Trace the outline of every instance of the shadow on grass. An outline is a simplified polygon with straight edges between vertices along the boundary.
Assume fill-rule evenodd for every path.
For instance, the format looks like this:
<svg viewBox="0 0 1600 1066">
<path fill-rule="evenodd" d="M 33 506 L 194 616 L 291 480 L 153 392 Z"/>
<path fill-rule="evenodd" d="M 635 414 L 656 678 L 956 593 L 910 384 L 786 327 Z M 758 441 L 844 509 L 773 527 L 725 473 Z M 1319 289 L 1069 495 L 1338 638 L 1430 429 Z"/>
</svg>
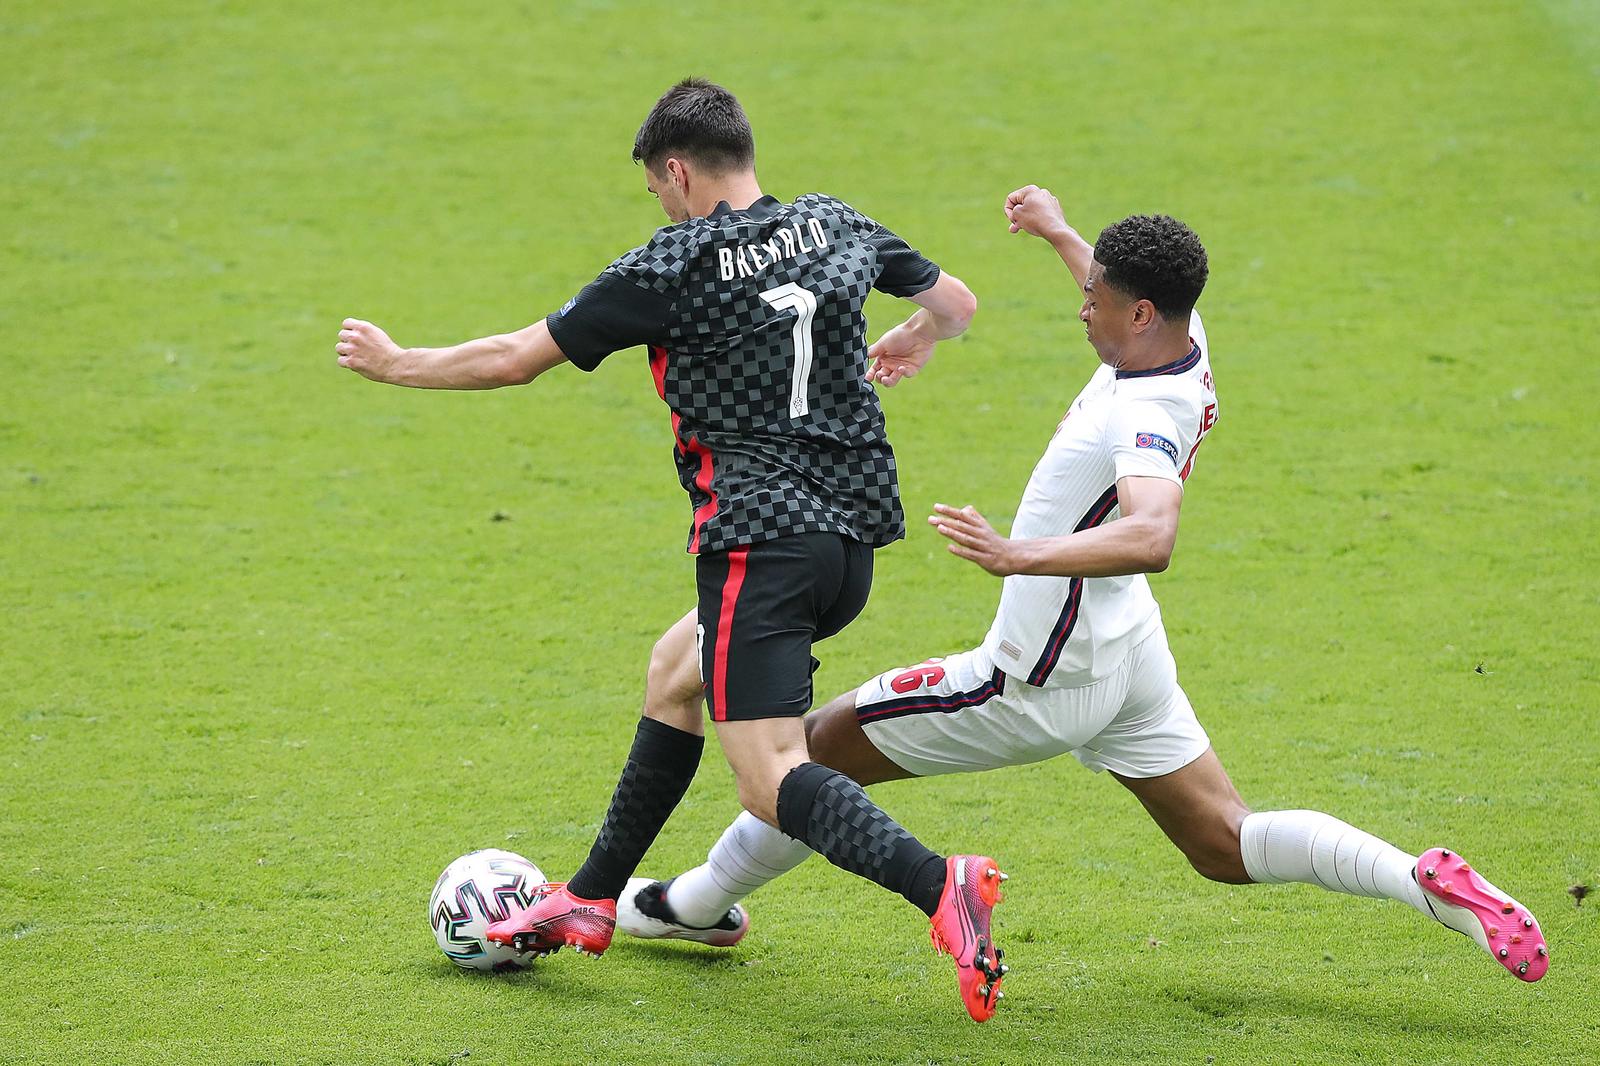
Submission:
<svg viewBox="0 0 1600 1066">
<path fill-rule="evenodd" d="M 741 973 L 754 958 L 746 953 L 736 954 L 683 942 L 627 940 L 618 939 L 601 960 L 581 960 L 594 965 L 625 965 L 630 957 L 636 962 L 659 962 L 705 971 L 725 971 L 731 974 Z M 579 960 L 561 958 L 571 953 L 564 951 L 522 969 L 493 972 L 460 968 L 442 958 L 420 960 L 410 968 L 422 979 L 437 981 L 465 981 L 491 987 L 555 988 L 570 983 L 570 975 L 556 968 Z"/>
<path fill-rule="evenodd" d="M 541 987 L 547 985 L 554 986 L 560 979 L 547 968 L 537 963 L 520 970 L 508 970 L 497 972 L 475 970 L 458 967 L 444 959 L 429 959 L 415 963 L 410 969 L 421 979 L 443 982 L 453 981 L 466 983 L 468 987 L 479 985 L 486 988 L 513 986 Z"/>
<path fill-rule="evenodd" d="M 695 944 L 665 940 L 659 941 L 631 940 L 624 943 L 615 944 L 611 950 L 623 949 L 619 954 L 642 956 L 675 964 L 709 970 L 725 969 L 731 972 L 743 970 L 748 963 L 760 957 Z"/>
<path fill-rule="evenodd" d="M 1314 1021 L 1347 1027 L 1359 1026 L 1369 1038 L 1390 1035 L 1397 1037 L 1440 1036 L 1455 1041 L 1466 1039 L 1491 1039 L 1504 1034 L 1503 1022 L 1445 996 L 1427 1001 L 1362 1001 L 1352 996 L 1300 993 L 1281 987 L 1260 986 L 1245 990 L 1224 989 L 1212 984 L 1168 984 L 1162 991 L 1172 1002 L 1223 1023 L 1257 1023 L 1268 1020 L 1297 1022 Z"/>
</svg>

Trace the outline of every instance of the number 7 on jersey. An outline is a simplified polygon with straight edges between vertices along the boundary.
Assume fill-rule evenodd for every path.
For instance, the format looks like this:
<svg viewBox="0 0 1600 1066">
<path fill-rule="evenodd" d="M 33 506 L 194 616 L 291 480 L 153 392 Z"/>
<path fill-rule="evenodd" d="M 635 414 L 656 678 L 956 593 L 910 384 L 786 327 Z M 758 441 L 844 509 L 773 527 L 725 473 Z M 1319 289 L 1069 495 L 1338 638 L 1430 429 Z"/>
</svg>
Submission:
<svg viewBox="0 0 1600 1066">
<path fill-rule="evenodd" d="M 794 310 L 798 316 L 792 332 L 795 349 L 795 359 L 792 377 L 789 413 L 791 417 L 798 418 L 810 412 L 808 394 L 813 361 L 812 323 L 818 306 L 816 296 L 798 284 L 788 283 L 760 293 L 761 299 L 777 310 Z"/>
</svg>

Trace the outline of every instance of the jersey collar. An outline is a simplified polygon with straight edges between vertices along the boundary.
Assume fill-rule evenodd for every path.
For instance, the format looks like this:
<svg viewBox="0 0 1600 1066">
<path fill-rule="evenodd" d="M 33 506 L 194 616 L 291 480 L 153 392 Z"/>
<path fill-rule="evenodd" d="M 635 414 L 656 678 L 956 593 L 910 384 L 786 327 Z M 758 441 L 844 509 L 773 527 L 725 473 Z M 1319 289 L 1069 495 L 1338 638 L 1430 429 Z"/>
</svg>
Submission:
<svg viewBox="0 0 1600 1066">
<path fill-rule="evenodd" d="M 734 215 L 746 216 L 761 219 L 777 214 L 783 205 L 773 195 L 764 195 L 745 209 L 737 210 L 732 209 L 727 201 L 721 201 L 707 217 L 713 220 Z"/>
<path fill-rule="evenodd" d="M 1142 370 L 1130 371 L 1118 370 L 1114 373 L 1117 379 L 1140 378 L 1184 373 L 1194 368 L 1200 361 L 1201 353 L 1197 343 L 1191 339 L 1191 350 L 1187 355 L 1173 362 L 1157 367 Z"/>
</svg>

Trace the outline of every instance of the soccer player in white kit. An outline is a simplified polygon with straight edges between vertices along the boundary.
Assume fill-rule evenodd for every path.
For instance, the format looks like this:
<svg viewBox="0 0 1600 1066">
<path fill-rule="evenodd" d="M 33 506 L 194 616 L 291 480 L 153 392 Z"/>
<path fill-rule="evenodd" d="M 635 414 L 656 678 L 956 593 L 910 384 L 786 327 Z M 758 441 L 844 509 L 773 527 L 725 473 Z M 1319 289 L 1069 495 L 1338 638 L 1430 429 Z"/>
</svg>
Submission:
<svg viewBox="0 0 1600 1066">
<path fill-rule="evenodd" d="M 983 644 L 969 651 L 881 674 L 807 718 L 811 758 L 866 783 L 1035 762 L 1069 752 L 1094 771 L 1107 770 L 1135 795 L 1202 876 L 1228 884 L 1303 882 L 1357 895 L 1398 900 L 1470 938 L 1523 981 L 1537 981 L 1548 968 L 1548 948 L 1532 914 L 1445 848 L 1412 855 L 1329 815 L 1312 811 L 1252 812 L 1234 789 L 1180 685 L 1146 573 L 1164 571 L 1173 552 L 1185 482 L 1219 410 L 1205 330 L 1194 306 L 1207 277 L 1206 253 L 1192 230 L 1166 216 L 1133 216 L 1104 229 L 1092 248 L 1067 224 L 1055 196 L 1031 184 L 1010 194 L 1005 205 L 1010 229 L 1043 238 L 1058 252 L 1085 296 L 1079 316 L 1102 363 L 1073 402 L 1028 483 L 1009 538 L 999 535 L 975 509 L 937 505 L 929 521 L 950 542 L 949 551 L 1005 578 L 1000 606 Z M 665 883 L 636 877 L 619 902 L 619 926 L 638 937 L 688 939 L 726 947 L 749 928 L 740 898 L 806 859 L 808 847 L 748 815 L 741 815 L 711 849 L 707 863 Z M 698 700 L 692 614 L 661 639 L 652 658 L 646 700 Z"/>
</svg>

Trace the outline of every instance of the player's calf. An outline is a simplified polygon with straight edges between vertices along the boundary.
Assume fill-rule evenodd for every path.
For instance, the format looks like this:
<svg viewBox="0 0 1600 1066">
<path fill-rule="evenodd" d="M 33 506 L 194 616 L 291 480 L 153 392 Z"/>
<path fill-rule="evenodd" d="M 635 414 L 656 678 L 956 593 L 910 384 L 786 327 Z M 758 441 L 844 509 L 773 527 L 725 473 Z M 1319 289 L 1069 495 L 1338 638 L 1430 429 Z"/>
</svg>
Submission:
<svg viewBox="0 0 1600 1066">
<path fill-rule="evenodd" d="M 1227 819 L 1219 819 L 1208 831 L 1177 842 L 1181 850 L 1195 871 L 1208 880 L 1225 884 L 1247 884 L 1252 882 L 1244 864 L 1238 827 L 1245 811 L 1231 825 Z"/>
</svg>

